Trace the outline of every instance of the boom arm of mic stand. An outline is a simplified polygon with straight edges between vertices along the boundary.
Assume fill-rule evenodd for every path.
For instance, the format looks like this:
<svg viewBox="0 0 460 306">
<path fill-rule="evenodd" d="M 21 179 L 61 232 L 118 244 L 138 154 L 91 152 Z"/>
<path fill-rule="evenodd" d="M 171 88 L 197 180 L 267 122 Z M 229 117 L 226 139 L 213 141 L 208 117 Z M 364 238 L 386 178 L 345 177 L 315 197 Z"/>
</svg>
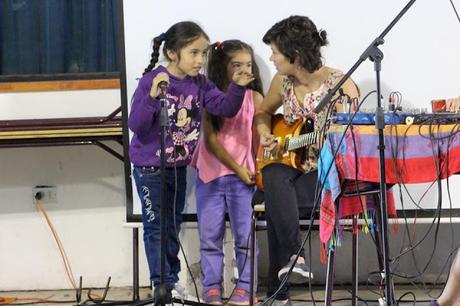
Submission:
<svg viewBox="0 0 460 306">
<path fill-rule="evenodd" d="M 400 12 L 384 30 L 366 49 L 357 61 L 341 79 L 333 88 L 328 91 L 328 92 L 318 104 L 313 111 L 318 114 L 332 99 L 334 95 L 343 84 L 349 79 L 352 74 L 361 64 L 364 61 L 368 58 L 372 58 L 372 54 L 376 54 L 376 50 L 378 46 L 384 43 L 384 37 L 399 20 L 409 9 L 415 2 L 417 0 L 411 0 Z"/>
</svg>

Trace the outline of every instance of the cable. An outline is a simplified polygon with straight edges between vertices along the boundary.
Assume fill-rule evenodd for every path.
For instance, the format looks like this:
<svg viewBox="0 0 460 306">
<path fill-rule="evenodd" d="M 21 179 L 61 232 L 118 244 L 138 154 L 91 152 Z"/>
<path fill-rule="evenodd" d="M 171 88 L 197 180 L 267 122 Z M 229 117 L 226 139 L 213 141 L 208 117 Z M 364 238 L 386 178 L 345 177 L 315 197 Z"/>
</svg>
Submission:
<svg viewBox="0 0 460 306">
<path fill-rule="evenodd" d="M 273 300 L 281 289 L 286 283 L 289 276 L 302 251 L 307 240 L 311 234 L 311 230 L 313 225 L 316 208 L 321 200 L 321 193 L 323 188 L 323 184 L 321 184 L 321 180 L 317 180 L 317 185 L 315 189 L 315 199 L 314 204 L 310 217 L 310 223 L 306 234 L 297 253 L 295 255 L 294 263 L 281 281 L 281 282 L 277 290 L 263 302 L 259 306 L 267 305 L 268 302 Z M 345 136 L 348 129 L 351 125 L 355 116 L 359 112 L 360 107 L 371 94 L 377 91 L 373 90 L 366 95 L 359 104 L 354 112 L 345 128 L 341 138 L 338 143 L 337 148 L 333 155 L 333 161 L 340 150 L 340 146 Z M 328 108 L 326 112 L 326 118 L 328 118 L 331 111 L 336 100 L 330 103 Z M 327 177 L 335 162 L 332 162 L 327 169 L 326 173 L 323 177 Z M 327 126 L 326 122 L 321 129 L 319 139 L 322 139 L 321 135 L 324 134 Z M 314 305 L 316 305 L 313 297 L 312 299 Z M 321 160 L 321 155 L 319 155 L 319 160 Z M 310 260 L 311 263 L 311 257 Z"/>
<path fill-rule="evenodd" d="M 42 202 L 39 198 L 41 198 L 41 194 L 40 196 L 38 192 L 35 196 L 36 199 L 36 203 L 37 207 L 44 217 L 53 235 L 53 237 L 57 245 L 57 246 L 62 258 L 67 277 L 73 288 L 74 289 L 78 288 L 77 287 L 69 261 L 63 246 L 59 238 L 56 230 L 48 215 L 43 207 Z"/>
<path fill-rule="evenodd" d="M 54 304 L 66 304 L 75 303 L 75 300 L 51 300 L 44 298 L 19 298 L 13 297 L 15 298 L 7 297 L 0 297 L 0 305 L 33 305 L 45 303 L 49 304 L 53 303 Z M 24 303 L 16 303 L 23 301 L 24 301 Z"/>
<path fill-rule="evenodd" d="M 395 142 L 391 141 L 391 146 L 390 146 L 394 163 L 395 178 L 396 178 L 399 190 L 400 199 L 402 208 L 403 217 L 405 222 L 404 222 L 408 240 L 409 240 L 409 246 L 413 247 L 412 246 L 412 240 L 410 235 L 408 222 L 404 207 L 404 201 L 403 201 L 401 185 L 403 181 L 402 178 L 402 172 L 398 166 L 396 162 L 398 158 L 397 154 L 399 151 L 399 141 L 398 130 L 399 129 L 395 128 L 396 135 L 395 138 Z M 415 255 L 414 249 L 412 248 L 411 254 L 415 265 L 416 270 L 419 274 L 420 272 L 418 265 L 418 261 Z M 392 270 L 398 269 L 397 268 L 399 261 L 392 260 L 394 268 Z M 393 137 L 393 128 L 390 129 L 390 139 L 394 138 Z M 404 251 L 403 250 L 404 240 L 401 247 L 400 252 Z M 426 286 L 422 279 L 422 283 L 424 287 Z M 408 128 L 404 136 L 406 138 Z M 415 235 L 415 225 L 414 227 L 414 237 Z M 396 149 L 393 145 L 394 142 L 396 146 Z M 403 159 L 403 163 L 405 163 L 405 159 Z M 403 239 L 405 239 L 406 236 L 403 236 Z M 402 94 L 401 97 L 402 100 Z"/>
<path fill-rule="evenodd" d="M 76 284 L 70 264 L 67 256 L 61 241 L 60 240 L 56 230 L 46 211 L 43 206 L 41 199 L 43 195 L 39 192 L 37 192 L 34 197 L 38 209 L 44 217 L 50 229 L 57 246 L 63 262 L 67 277 L 73 288 L 73 290 L 77 288 Z M 17 305 L 22 305 L 40 303 L 69 303 L 75 302 L 75 300 L 69 301 L 53 301 L 46 298 L 29 298 L 7 297 L 0 297 L 0 305 L 8 305 L 12 304 Z M 17 301 L 33 301 L 29 303 L 18 304 Z"/>
<path fill-rule="evenodd" d="M 448 142 L 446 150 L 446 162 L 443 164 L 440 163 L 439 158 L 435 157 L 440 155 L 439 152 L 441 151 L 439 139 L 445 139 L 446 137 L 434 137 L 433 133 L 433 129 L 430 122 L 429 129 L 430 127 L 430 139 L 433 147 L 433 142 L 437 140 L 437 149 L 438 155 L 433 148 L 433 158 L 435 163 L 435 167 L 437 171 L 438 183 L 438 193 L 442 192 L 440 185 L 440 180 L 441 176 L 440 174 L 444 168 L 447 170 L 449 169 L 448 163 L 449 161 L 449 155 L 450 147 L 452 144 L 453 135 L 455 135 L 454 131 L 456 128 L 455 124 L 453 128 L 447 137 L 448 139 Z M 433 258 L 433 253 L 436 248 L 437 236 L 438 236 L 439 220 L 440 214 L 436 214 L 438 215 L 438 223 L 436 228 L 435 237 L 435 242 L 431 256 L 422 272 L 418 271 L 418 273 L 415 277 L 421 276 L 425 272 L 427 267 Z M 435 285 L 436 284 L 443 272 L 454 251 L 452 245 L 452 251 L 435 281 Z M 423 281 L 422 283 L 428 295 L 431 290 L 426 289 L 426 285 Z M 439 212 L 441 204 L 438 198 L 438 208 L 437 213 Z M 413 283 L 414 286 L 418 286 L 410 280 L 407 276 L 403 276 Z M 449 197 L 450 208 L 452 208 L 451 198 Z M 448 193 L 450 196 L 450 188 L 448 182 Z M 452 227 L 452 218 L 451 221 L 451 232 L 453 238 Z M 432 229 L 433 222 L 428 232 Z M 416 246 L 412 246 L 411 250 L 412 249 Z M 421 240 L 423 241 L 426 236 Z M 450 215 L 451 219 L 452 217 L 451 213 Z"/>
<path fill-rule="evenodd" d="M 453 0 L 450 0 L 450 2 L 454 11 L 455 15 L 456 15 L 457 19 L 459 22 L 460 24 L 460 17 L 458 12 L 453 2 Z"/>
<path fill-rule="evenodd" d="M 198 303 L 200 303 L 200 299 L 198 289 L 196 282 L 196 281 L 192 272 L 185 252 L 181 241 L 179 235 L 177 228 L 176 213 L 175 215 L 176 210 L 177 194 L 178 185 L 177 178 L 177 169 L 176 158 L 174 158 L 174 184 L 175 182 L 174 189 L 173 211 L 173 219 L 175 234 L 179 244 L 183 257 L 186 264 L 187 270 L 190 275 L 191 276 L 195 291 L 196 296 Z M 175 157 L 176 155 L 176 149 L 174 145 L 173 147 L 173 153 Z"/>
<path fill-rule="evenodd" d="M 400 297 L 397 301 L 397 305 L 399 305 L 403 300 L 401 299 L 407 295 L 412 295 L 413 297 L 413 305 L 416 305 L 417 301 L 415 294 L 412 292 L 407 292 L 400 296 Z"/>
</svg>

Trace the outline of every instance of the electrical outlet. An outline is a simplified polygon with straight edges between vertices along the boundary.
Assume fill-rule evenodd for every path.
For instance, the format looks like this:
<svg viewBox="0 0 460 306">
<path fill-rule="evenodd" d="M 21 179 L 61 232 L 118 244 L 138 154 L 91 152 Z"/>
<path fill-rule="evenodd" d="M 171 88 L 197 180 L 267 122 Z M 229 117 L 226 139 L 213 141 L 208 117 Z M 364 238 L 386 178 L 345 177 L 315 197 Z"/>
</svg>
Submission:
<svg viewBox="0 0 460 306">
<path fill-rule="evenodd" d="M 57 187 L 55 186 L 46 186 L 38 185 L 40 186 L 35 186 L 32 190 L 32 194 L 33 202 L 37 204 L 37 200 L 40 200 L 42 204 L 58 203 L 57 202 Z"/>
</svg>

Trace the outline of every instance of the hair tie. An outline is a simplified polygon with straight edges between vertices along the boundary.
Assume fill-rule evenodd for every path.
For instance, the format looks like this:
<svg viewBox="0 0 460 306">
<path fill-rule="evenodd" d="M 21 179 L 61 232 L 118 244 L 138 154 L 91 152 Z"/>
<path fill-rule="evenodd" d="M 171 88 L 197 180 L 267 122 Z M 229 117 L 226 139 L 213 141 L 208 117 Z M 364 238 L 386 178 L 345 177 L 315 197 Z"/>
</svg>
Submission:
<svg viewBox="0 0 460 306">
<path fill-rule="evenodd" d="M 325 41 L 324 40 L 322 36 L 322 34 L 324 31 L 325 30 L 321 29 L 318 31 L 318 35 L 321 41 Z"/>
<path fill-rule="evenodd" d="M 161 33 L 158 37 L 161 41 L 165 41 L 166 39 L 167 38 L 165 33 Z"/>
<path fill-rule="evenodd" d="M 220 50 L 223 49 L 223 46 L 221 42 L 220 41 L 216 41 L 218 42 L 215 42 L 214 47 L 215 50 L 219 50 L 218 49 Z"/>
</svg>

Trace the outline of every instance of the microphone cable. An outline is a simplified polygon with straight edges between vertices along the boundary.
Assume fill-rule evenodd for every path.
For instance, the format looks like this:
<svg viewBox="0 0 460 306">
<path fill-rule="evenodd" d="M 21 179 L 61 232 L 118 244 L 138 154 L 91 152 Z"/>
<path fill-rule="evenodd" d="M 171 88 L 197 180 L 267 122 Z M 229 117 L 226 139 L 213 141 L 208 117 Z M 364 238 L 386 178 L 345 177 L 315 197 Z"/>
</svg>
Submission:
<svg viewBox="0 0 460 306">
<path fill-rule="evenodd" d="M 453 2 L 453 0 L 450 0 L 450 2 L 454 11 L 455 15 L 456 15 L 457 19 L 459 22 L 460 24 L 460 17 L 458 12 Z"/>
</svg>

